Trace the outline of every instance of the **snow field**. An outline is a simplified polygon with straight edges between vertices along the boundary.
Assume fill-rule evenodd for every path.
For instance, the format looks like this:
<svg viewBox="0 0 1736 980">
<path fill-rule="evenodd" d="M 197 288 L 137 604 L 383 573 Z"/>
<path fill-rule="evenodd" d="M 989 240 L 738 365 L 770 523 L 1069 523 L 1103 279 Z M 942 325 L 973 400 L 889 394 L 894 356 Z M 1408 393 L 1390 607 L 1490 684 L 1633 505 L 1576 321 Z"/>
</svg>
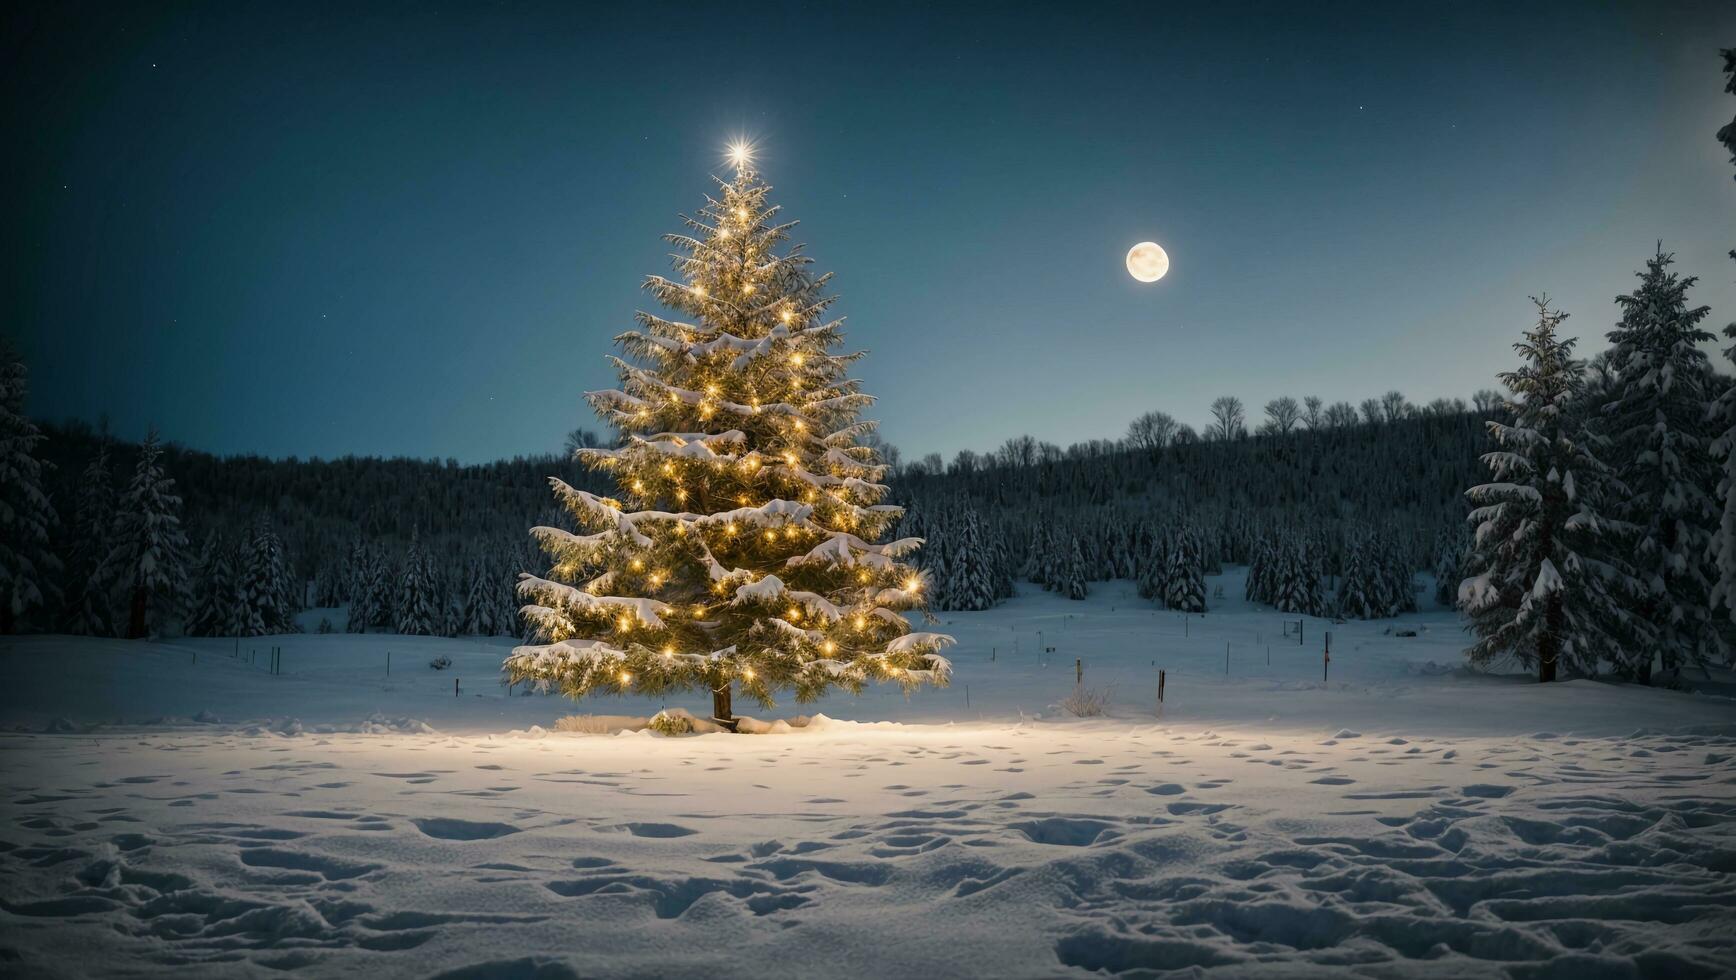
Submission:
<svg viewBox="0 0 1736 980">
<path fill-rule="evenodd" d="M 782 736 L 581 735 L 548 731 L 564 713 L 650 715 L 663 701 L 509 696 L 494 678 L 509 641 L 342 634 L 253 638 L 148 643 L 49 637 L 8 638 L 0 648 L 0 814 L 0 971 L 35 977 L 106 975 L 571 977 L 578 976 L 1163 976 L 1717 976 L 1736 972 L 1736 718 L 1728 698 L 1576 680 L 1552 686 L 1456 669 L 1465 638 L 1448 612 L 1364 624 L 1306 620 L 1301 645 L 1275 614 L 1228 597 L 1186 623 L 1112 582 L 1079 603 L 1033 591 L 991 611 L 940 615 L 956 637 L 954 687 L 906 698 L 891 690 L 754 713 L 767 718 L 822 711 L 814 724 Z M 1051 707 L 1073 689 L 1074 658 L 1084 659 L 1085 686 L 1114 689 L 1109 717 L 1077 721 Z M 1332 680 L 1320 682 L 1320 632 L 1333 630 Z M 1155 717 L 1155 670 L 1168 672 L 1164 717 Z M 1207 583 L 1239 597 L 1240 569 Z M 283 647 L 281 676 L 265 670 L 269 647 Z"/>
</svg>

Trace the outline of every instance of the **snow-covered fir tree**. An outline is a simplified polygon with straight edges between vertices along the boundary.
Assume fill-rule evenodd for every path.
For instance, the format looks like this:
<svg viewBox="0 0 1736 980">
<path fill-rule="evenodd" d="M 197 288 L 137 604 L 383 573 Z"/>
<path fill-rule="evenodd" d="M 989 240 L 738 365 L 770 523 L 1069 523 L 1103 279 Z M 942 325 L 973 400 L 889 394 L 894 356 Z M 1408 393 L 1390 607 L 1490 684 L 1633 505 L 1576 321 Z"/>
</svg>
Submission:
<svg viewBox="0 0 1736 980">
<path fill-rule="evenodd" d="M 419 539 L 419 533 L 413 533 L 409 549 L 404 559 L 396 596 L 396 632 L 411 635 L 435 635 L 441 632 L 441 620 L 434 569 Z"/>
<path fill-rule="evenodd" d="M 124 638 L 140 638 L 159 631 L 179 612 L 187 594 L 186 552 L 188 543 L 180 522 L 181 498 L 175 491 L 175 481 L 166 475 L 160 461 L 162 451 L 153 428 L 141 446 L 131 481 L 117 503 L 112 549 L 105 574 L 113 580 L 119 593 Z"/>
<path fill-rule="evenodd" d="M 1721 431 L 1712 446 L 1713 454 L 1722 460 L 1722 471 L 1718 488 L 1720 512 L 1718 525 L 1710 550 L 1715 576 L 1711 598 L 1716 616 L 1736 626 L 1736 385 L 1727 385 L 1715 403 L 1711 420 Z M 1721 50 L 1726 78 L 1725 93 L 1736 96 L 1736 47 Z M 1718 131 L 1717 138 L 1728 153 L 1732 164 L 1736 166 L 1736 118 Z M 1724 336 L 1734 343 L 1723 351 L 1727 358 L 1736 364 L 1736 321 L 1724 326 Z M 1736 261 L 1736 248 L 1728 254 Z"/>
<path fill-rule="evenodd" d="M 1206 612 L 1205 569 L 1196 535 L 1190 528 L 1178 526 L 1168 552 L 1164 591 L 1164 603 L 1168 608 L 1188 612 Z"/>
<path fill-rule="evenodd" d="M 1461 573 L 1468 543 L 1461 529 L 1442 529 L 1437 535 L 1434 546 L 1435 601 L 1442 606 L 1456 606 L 1458 584 L 1464 577 Z"/>
<path fill-rule="evenodd" d="M 1499 448 L 1483 456 L 1493 481 L 1466 491 L 1475 507 L 1468 519 L 1476 530 L 1457 598 L 1477 639 L 1466 652 L 1472 663 L 1485 664 L 1507 655 L 1538 671 L 1539 681 L 1553 681 L 1561 667 L 1586 675 L 1595 672 L 1600 659 L 1619 657 L 1628 632 L 1621 596 L 1632 582 L 1620 567 L 1598 558 L 1616 527 L 1596 510 L 1610 493 L 1625 494 L 1590 448 L 1592 441 L 1580 428 L 1571 409 L 1580 381 L 1581 364 L 1571 356 L 1575 340 L 1556 333 L 1565 315 L 1536 300 L 1539 321 L 1514 346 L 1523 359 L 1520 368 L 1499 375 L 1511 394 L 1507 406 L 1512 422 L 1490 421 L 1487 428 Z"/>
<path fill-rule="evenodd" d="M 1055 591 L 1069 599 L 1078 600 L 1084 599 L 1088 593 L 1085 564 L 1078 537 L 1072 537 L 1063 547 L 1055 579 Z"/>
<path fill-rule="evenodd" d="M 828 319 L 827 276 L 812 276 L 800 247 L 784 248 L 791 226 L 767 200 L 768 189 L 742 155 L 731 179 L 669 241 L 678 250 L 676 279 L 650 276 L 646 289 L 681 319 L 640 312 L 639 328 L 617 338 L 629 358 L 615 360 L 622 388 L 587 395 L 606 422 L 624 435 L 618 449 L 580 449 L 580 459 L 616 477 L 620 499 L 603 498 L 553 479 L 557 495 L 585 534 L 547 526 L 533 530 L 555 561 L 549 577 L 524 576 L 525 612 L 548 642 L 517 648 L 506 664 L 507 675 L 579 697 L 592 693 L 710 691 L 716 718 L 732 721 L 732 688 L 768 707 L 781 689 L 807 701 L 837 686 L 855 692 L 871 682 L 945 684 L 951 667 L 937 652 L 951 637 L 912 630 L 900 612 L 922 608 L 926 586 L 921 574 L 897 560 L 920 546 L 918 538 L 876 543 L 903 511 L 885 502 L 884 466 L 864 440 L 875 427 L 858 415 L 872 400 L 846 372 L 860 354 L 839 353 L 841 322 Z"/>
<path fill-rule="evenodd" d="M 262 635 L 295 632 L 294 615 L 298 608 L 295 598 L 297 591 L 293 586 L 283 543 L 269 519 L 262 516 L 255 523 L 248 539 L 243 545 L 239 571 L 242 586 L 239 592 L 240 635 Z"/>
<path fill-rule="evenodd" d="M 232 606 L 236 593 L 236 582 L 229 548 L 219 535 L 213 533 L 206 536 L 190 578 L 190 597 L 182 631 L 191 636 L 207 636 L 228 635 L 235 616 Z"/>
<path fill-rule="evenodd" d="M 1371 543 L 1364 539 L 1351 544 L 1342 572 L 1337 601 L 1337 614 L 1346 619 L 1375 619 L 1387 615 L 1378 563 L 1373 556 Z"/>
<path fill-rule="evenodd" d="M 36 611 L 46 608 L 51 616 L 57 607 L 49 604 L 59 597 L 53 583 L 61 562 L 50 549 L 50 530 L 59 519 L 43 487 L 43 467 L 35 452 L 44 436 L 26 414 L 28 377 L 26 365 L 10 345 L 0 345 L 0 634 L 11 634 Z"/>
<path fill-rule="evenodd" d="M 81 471 L 76 493 L 76 502 L 67 557 L 68 570 L 63 626 L 71 634 L 99 636 L 111 634 L 114 593 L 106 552 L 114 525 L 115 494 L 108 453 L 104 446 Z"/>
<path fill-rule="evenodd" d="M 478 556 L 470 562 L 466 578 L 468 583 L 456 630 L 459 635 L 492 636 L 505 631 L 506 623 L 500 618 L 498 579 L 498 570 Z"/>
<path fill-rule="evenodd" d="M 1169 560 L 1169 550 L 1167 538 L 1161 533 L 1151 533 L 1148 538 L 1146 552 L 1137 572 L 1136 583 L 1138 594 L 1143 598 L 1161 603 L 1165 601 L 1165 588 L 1168 580 Z"/>
<path fill-rule="evenodd" d="M 1602 426 L 1614 443 L 1609 462 L 1629 492 L 1615 513 L 1634 529 L 1626 548 L 1642 587 L 1634 611 L 1654 642 L 1630 648 L 1623 666 L 1629 676 L 1649 680 L 1654 651 L 1665 669 L 1702 664 L 1727 654 L 1729 637 L 1728 623 L 1714 620 L 1711 610 L 1715 572 L 1711 545 L 1720 512 L 1713 498 L 1719 474 L 1712 446 L 1718 434 L 1710 418 L 1714 393 L 1709 359 L 1699 345 L 1715 338 L 1699 325 L 1710 309 L 1688 306 L 1687 292 L 1697 279 L 1671 272 L 1672 256 L 1660 249 L 1647 263 L 1635 292 L 1616 298 L 1623 316 L 1608 337 L 1616 397 L 1603 409 Z"/>
</svg>

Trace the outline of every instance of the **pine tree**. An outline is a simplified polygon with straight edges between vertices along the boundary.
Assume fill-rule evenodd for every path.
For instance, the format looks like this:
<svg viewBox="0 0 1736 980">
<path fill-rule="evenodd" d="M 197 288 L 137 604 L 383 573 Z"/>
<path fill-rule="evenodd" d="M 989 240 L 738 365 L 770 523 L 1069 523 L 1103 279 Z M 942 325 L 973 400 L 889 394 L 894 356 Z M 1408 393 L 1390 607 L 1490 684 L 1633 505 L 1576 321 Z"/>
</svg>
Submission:
<svg viewBox="0 0 1736 980">
<path fill-rule="evenodd" d="M 1512 424 L 1490 421 L 1487 428 L 1499 448 L 1483 457 L 1494 481 L 1466 491 L 1475 508 L 1468 518 L 1477 530 L 1458 598 L 1477 640 L 1466 652 L 1472 663 L 1485 664 L 1505 654 L 1537 669 L 1540 682 L 1554 681 L 1559 664 L 1586 675 L 1595 672 L 1599 659 L 1617 657 L 1624 613 L 1618 598 L 1626 578 L 1619 567 L 1595 558 L 1612 528 L 1595 510 L 1608 492 L 1625 490 L 1611 480 L 1608 467 L 1595 457 L 1570 408 L 1580 383 L 1581 364 L 1572 358 L 1574 338 L 1559 338 L 1556 331 L 1566 314 L 1551 309 L 1546 299 L 1536 300 L 1539 322 L 1514 346 L 1524 363 L 1499 377 L 1512 394 L 1507 404 Z"/>
<path fill-rule="evenodd" d="M 680 281 L 651 276 L 645 287 L 688 322 L 640 312 L 639 328 L 617 338 L 630 359 L 614 359 L 623 388 L 587 395 L 606 422 L 624 435 L 618 449 L 581 449 L 582 461 L 615 477 L 622 500 L 605 499 L 553 479 L 557 495 L 587 534 L 540 526 L 533 532 L 556 561 L 551 577 L 524 576 L 525 610 L 551 642 L 517 649 L 505 665 L 510 678 L 556 687 L 573 698 L 595 693 L 710 690 L 716 718 L 732 722 L 731 685 L 767 707 L 780 689 L 808 701 L 837 686 L 857 693 L 870 681 L 945 684 L 951 667 L 936 653 L 951 637 L 913 632 L 899 611 L 922 608 L 926 581 L 898 559 L 921 545 L 917 538 L 875 543 L 904 511 L 885 502 L 884 467 L 864 440 L 875 427 L 857 416 L 872 400 L 846 372 L 860 354 L 838 354 L 842 323 L 826 320 L 828 276 L 812 276 L 799 246 L 780 252 L 791 227 L 767 201 L 768 188 L 741 155 L 733 178 L 686 223 L 690 233 L 671 235 Z"/>
<path fill-rule="evenodd" d="M 1709 555 L 1715 566 L 1716 578 L 1711 597 L 1714 607 L 1721 607 L 1725 619 L 1736 625 L 1736 385 L 1728 385 L 1715 402 L 1713 420 L 1722 427 L 1722 433 L 1712 445 L 1713 454 L 1723 460 L 1723 466 L 1718 491 L 1722 506 L 1718 526 Z M 1726 78 L 1725 92 L 1736 96 L 1736 47 L 1721 50 Z M 1732 165 L 1736 163 L 1736 118 L 1718 131 L 1717 138 L 1729 154 Z M 1722 330 L 1726 338 L 1736 342 L 1736 322 L 1732 322 Z M 1723 351 L 1732 362 L 1736 362 L 1736 343 Z M 1736 260 L 1736 249 L 1731 249 L 1730 257 Z"/>
<path fill-rule="evenodd" d="M 81 473 L 77 490 L 72 538 L 69 548 L 64 628 L 72 634 L 98 636 L 111 634 L 113 587 L 104 549 L 114 525 L 115 495 L 108 455 L 105 447 L 94 456 Z"/>
<path fill-rule="evenodd" d="M 1204 568 L 1197 540 L 1191 529 L 1178 527 L 1169 553 L 1164 592 L 1165 605 L 1169 608 L 1187 612 L 1205 612 L 1207 608 L 1205 600 Z"/>
<path fill-rule="evenodd" d="M 51 581 L 61 564 L 49 547 L 50 528 L 58 522 L 56 514 L 43 488 L 43 466 L 34 453 L 43 436 L 26 414 L 28 374 L 24 363 L 9 345 L 0 345 L 0 635 L 11 634 L 32 611 L 46 607 L 52 612 L 58 595 Z"/>
<path fill-rule="evenodd" d="M 1718 511 L 1711 496 L 1718 477 L 1711 446 L 1717 434 L 1710 419 L 1713 380 L 1708 357 L 1697 345 L 1714 337 L 1699 327 L 1709 308 L 1687 306 L 1687 292 L 1697 279 L 1671 273 L 1672 256 L 1659 250 L 1648 262 L 1635 292 L 1616 298 L 1623 317 L 1609 337 L 1616 396 L 1604 409 L 1603 424 L 1615 444 L 1611 465 L 1630 493 L 1616 514 L 1635 528 L 1627 548 L 1642 588 L 1634 609 L 1656 641 L 1629 654 L 1625 672 L 1642 680 L 1649 679 L 1654 648 L 1665 669 L 1701 664 L 1726 652 L 1727 631 L 1713 620 L 1710 610 L 1714 573 L 1709 557 Z"/>
<path fill-rule="evenodd" d="M 268 519 L 261 516 L 256 522 L 242 564 L 240 593 L 242 625 L 241 635 L 261 635 L 294 632 L 291 579 L 281 539 Z"/>
<path fill-rule="evenodd" d="M 1067 598 L 1075 600 L 1082 600 L 1088 595 L 1085 562 L 1077 537 L 1072 537 L 1061 553 L 1062 559 L 1057 571 L 1056 580 L 1056 591 Z"/>
<path fill-rule="evenodd" d="M 409 635 L 434 635 L 439 632 L 440 620 L 433 568 L 419 540 L 419 534 L 413 533 L 410 548 L 405 558 L 396 599 L 396 632 Z"/>
<path fill-rule="evenodd" d="M 489 569 L 479 557 L 471 561 L 467 577 L 469 584 L 456 632 L 460 635 L 492 636 L 501 631 L 497 614 L 496 587 Z"/>
<path fill-rule="evenodd" d="M 1362 539 L 1351 546 L 1343 571 L 1338 596 L 1338 615 L 1347 619 L 1370 619 L 1381 618 L 1383 611 L 1379 574 L 1371 554 L 1371 543 Z"/>
<path fill-rule="evenodd" d="M 206 537 L 192 576 L 191 600 L 183 628 L 186 634 L 192 636 L 210 636 L 225 635 L 233 614 L 230 605 L 234 595 L 235 582 L 229 549 L 218 535 L 212 534 Z"/>
<path fill-rule="evenodd" d="M 180 523 L 181 498 L 174 491 L 175 481 L 166 476 L 160 463 L 161 449 L 154 429 L 145 437 L 131 482 L 119 501 L 107 574 L 113 577 L 124 603 L 125 638 L 140 638 L 160 629 L 180 608 L 187 594 L 185 559 L 187 540 Z"/>
</svg>

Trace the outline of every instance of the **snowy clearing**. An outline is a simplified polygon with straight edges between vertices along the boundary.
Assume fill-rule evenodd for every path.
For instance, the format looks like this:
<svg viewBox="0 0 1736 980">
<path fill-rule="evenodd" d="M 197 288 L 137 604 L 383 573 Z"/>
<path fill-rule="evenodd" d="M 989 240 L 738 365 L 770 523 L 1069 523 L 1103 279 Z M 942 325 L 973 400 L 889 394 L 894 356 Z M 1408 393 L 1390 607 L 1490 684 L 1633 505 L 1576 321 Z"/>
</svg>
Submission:
<svg viewBox="0 0 1736 980">
<path fill-rule="evenodd" d="M 906 700 L 895 692 L 821 702 L 828 719 L 786 736 L 595 736 L 537 731 L 569 712 L 651 714 L 662 702 L 509 696 L 493 679 L 506 642 L 388 636 L 302 635 L 240 641 L 194 640 L 147 644 L 59 637 L 8 638 L 0 654 L 6 836 L 0 840 L 0 961 L 21 975 L 300 975 L 639 976 L 708 972 L 724 976 L 1153 976 L 1187 969 L 1227 975 L 1715 976 L 1736 971 L 1736 709 L 1728 698 L 1576 681 L 1550 687 L 1456 670 L 1463 638 L 1449 612 L 1370 623 L 1305 622 L 1300 645 L 1277 614 L 1228 599 L 1189 622 L 1136 601 L 1126 583 L 1103 583 L 1083 603 L 1032 592 L 994 611 L 941 615 L 958 640 L 955 686 Z M 1086 687 L 1115 687 L 1109 716 L 1089 721 L 1060 717 L 1052 706 L 1073 690 L 1074 658 L 1084 659 Z M 1330 683 L 1322 684 L 1319 635 L 1334 632 Z M 1167 672 L 1165 717 L 1153 713 L 1158 665 Z M 270 646 L 284 648 L 282 676 L 265 670 Z M 1211 582 L 1239 596 L 1238 570 Z M 783 704 L 767 718 L 816 710 Z"/>
</svg>

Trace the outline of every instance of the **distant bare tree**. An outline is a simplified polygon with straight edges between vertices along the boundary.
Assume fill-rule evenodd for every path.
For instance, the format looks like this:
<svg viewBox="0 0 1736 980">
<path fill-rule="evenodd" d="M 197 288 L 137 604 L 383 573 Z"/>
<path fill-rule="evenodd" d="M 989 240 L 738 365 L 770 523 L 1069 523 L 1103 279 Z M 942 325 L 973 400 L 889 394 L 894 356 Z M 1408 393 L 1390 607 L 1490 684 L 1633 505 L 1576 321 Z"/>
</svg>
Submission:
<svg viewBox="0 0 1736 980">
<path fill-rule="evenodd" d="M 576 456 L 578 450 L 585 448 L 606 448 L 609 444 L 594 432 L 583 428 L 575 428 L 568 433 L 565 440 L 565 455 L 569 458 Z"/>
<path fill-rule="evenodd" d="M 1062 449 L 1056 444 L 1047 441 L 1038 443 L 1037 452 L 1038 462 L 1045 464 L 1052 464 L 1061 460 L 1064 456 Z"/>
<path fill-rule="evenodd" d="M 1358 422 L 1357 409 L 1348 402 L 1341 401 L 1335 403 L 1328 407 L 1325 414 L 1326 424 L 1328 428 L 1345 428 L 1353 426 Z"/>
<path fill-rule="evenodd" d="M 1390 422 L 1403 418 L 1410 414 L 1411 408 L 1404 395 L 1396 390 L 1390 390 L 1381 397 L 1381 409 L 1384 420 Z"/>
<path fill-rule="evenodd" d="M 1504 398 L 1499 392 L 1492 389 L 1481 389 L 1473 394 L 1473 405 L 1478 414 L 1489 414 L 1499 410 L 1504 403 Z"/>
<path fill-rule="evenodd" d="M 1304 398 L 1304 406 L 1303 421 L 1311 429 L 1319 429 L 1325 424 L 1324 405 L 1323 400 L 1317 396 L 1310 395 Z"/>
<path fill-rule="evenodd" d="M 974 450 L 964 449 L 958 451 L 947 471 L 954 474 L 971 474 L 981 469 L 981 458 Z"/>
<path fill-rule="evenodd" d="M 1381 420 L 1383 413 L 1383 408 L 1381 400 L 1376 398 L 1368 398 L 1359 403 L 1363 421 L 1368 424 L 1374 424 Z"/>
<path fill-rule="evenodd" d="M 1029 467 L 1035 464 L 1037 440 L 1033 437 L 1027 434 L 1009 438 L 995 453 L 996 461 L 1005 467 Z"/>
<path fill-rule="evenodd" d="M 1211 440 L 1228 441 L 1242 437 L 1246 433 L 1244 405 L 1237 397 L 1225 395 L 1214 400 L 1210 409 L 1215 422 L 1207 429 L 1206 438 Z"/>
<path fill-rule="evenodd" d="M 1301 407 L 1293 397 L 1282 396 L 1268 402 L 1264 410 L 1267 417 L 1267 428 L 1272 432 L 1278 434 L 1287 434 L 1296 428 L 1302 417 Z"/>
<path fill-rule="evenodd" d="M 1193 445 L 1201 442 L 1201 437 L 1192 427 L 1185 424 L 1180 424 L 1172 438 L 1172 445 L 1181 446 Z"/>
<path fill-rule="evenodd" d="M 1153 451 L 1161 449 L 1169 444 L 1177 427 L 1177 421 L 1165 413 L 1157 411 L 1150 411 L 1139 416 L 1130 423 L 1125 440 L 1128 446 L 1132 448 Z"/>
</svg>

